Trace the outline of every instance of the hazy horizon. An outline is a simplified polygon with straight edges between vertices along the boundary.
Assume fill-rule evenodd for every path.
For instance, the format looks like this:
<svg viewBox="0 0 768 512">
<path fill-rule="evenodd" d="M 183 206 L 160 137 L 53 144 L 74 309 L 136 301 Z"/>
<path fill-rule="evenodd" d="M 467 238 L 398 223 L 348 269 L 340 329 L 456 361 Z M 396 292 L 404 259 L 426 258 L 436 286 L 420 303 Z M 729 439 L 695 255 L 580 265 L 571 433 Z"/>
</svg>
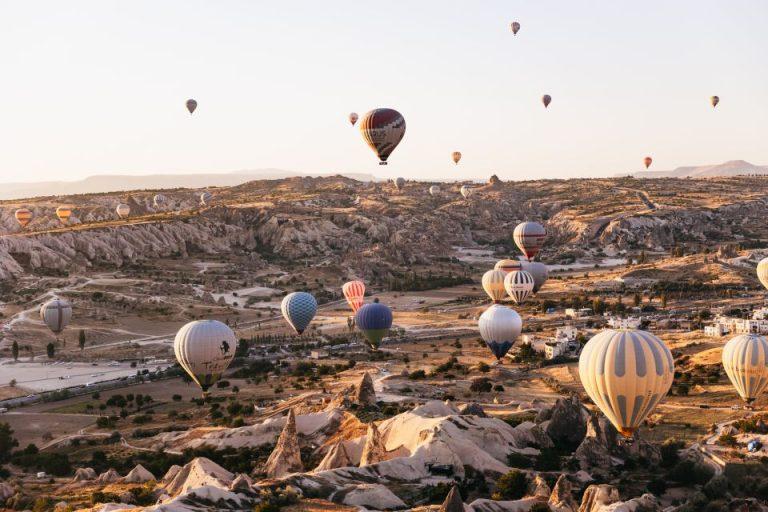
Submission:
<svg viewBox="0 0 768 512">
<path fill-rule="evenodd" d="M 7 5 L 0 21 L 0 42 L 7 51 L 0 93 L 3 115 L 0 124 L 0 182 L 76 181 L 94 175 L 206 174 L 272 168 L 304 173 L 363 173 L 389 179 L 399 175 L 424 179 L 486 179 L 492 172 L 506 180 L 608 176 L 643 170 L 642 157 L 652 154 L 656 171 L 742 159 L 757 165 L 768 165 L 762 127 L 768 120 L 768 68 L 757 65 L 767 44 L 768 3 L 694 1 L 580 5 L 562 1 L 539 3 L 488 1 L 477 7 L 457 2 L 391 2 L 385 11 L 353 1 L 334 2 L 331 6 L 302 0 L 288 4 L 234 1 L 216 4 L 170 0 L 161 4 L 140 1 L 121 5 L 86 0 L 66 7 L 54 1 Z M 351 110 L 361 114 L 380 105 L 398 109 L 406 118 L 407 134 L 385 168 L 345 119 Z M 190 96 L 200 103 L 192 117 L 183 105 Z M 465 155 L 457 168 L 449 158 L 454 149 Z M 523 25 L 517 37 L 508 28 L 514 19 Z M 553 102 L 545 111 L 539 98 L 551 93 Z M 714 111 L 708 103 L 712 94 L 722 101 Z"/>
</svg>

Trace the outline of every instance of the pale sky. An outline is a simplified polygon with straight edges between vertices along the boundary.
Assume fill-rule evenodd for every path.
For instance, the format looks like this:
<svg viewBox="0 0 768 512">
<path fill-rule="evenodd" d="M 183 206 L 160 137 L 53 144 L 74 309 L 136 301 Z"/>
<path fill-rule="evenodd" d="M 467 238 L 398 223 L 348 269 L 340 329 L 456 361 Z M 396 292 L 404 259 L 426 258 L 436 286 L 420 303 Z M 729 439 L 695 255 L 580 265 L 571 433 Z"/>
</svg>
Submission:
<svg viewBox="0 0 768 512">
<path fill-rule="evenodd" d="M 210 172 L 272 167 L 305 172 L 369 172 L 382 177 L 485 178 L 493 172 L 505 179 L 609 175 L 642 169 L 642 158 L 652 154 L 655 171 L 739 159 L 768 165 L 768 2 L 761 0 L 620 0 L 616 1 L 530 0 L 327 0 L 260 0 L 240 1 L 144 0 L 0 1 L 0 181 L 75 180 L 92 174 Z M 397 109 L 406 117 L 407 133 L 386 167 L 380 167 L 356 128 L 349 127 L 347 114 L 384 106 Z M 199 100 L 198 110 L 190 117 L 184 106 L 187 97 Z M 458 168 L 450 160 L 454 149 L 465 154 Z M 710 95 L 720 95 L 721 103 L 714 111 L 708 104 Z M 539 100 L 546 92 L 554 98 L 547 111 Z M 515 38 L 508 27 L 514 19 L 522 24 Z"/>
</svg>

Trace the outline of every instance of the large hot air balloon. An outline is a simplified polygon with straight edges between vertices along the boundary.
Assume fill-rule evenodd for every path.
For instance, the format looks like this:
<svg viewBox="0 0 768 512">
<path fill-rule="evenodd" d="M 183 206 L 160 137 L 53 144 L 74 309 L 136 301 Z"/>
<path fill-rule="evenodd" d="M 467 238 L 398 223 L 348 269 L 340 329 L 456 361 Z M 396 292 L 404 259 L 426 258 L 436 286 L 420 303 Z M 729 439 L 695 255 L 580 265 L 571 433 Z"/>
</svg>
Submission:
<svg viewBox="0 0 768 512">
<path fill-rule="evenodd" d="M 398 191 L 402 191 L 404 187 L 406 182 L 404 178 L 400 177 L 397 177 L 394 183 Z"/>
<path fill-rule="evenodd" d="M 431 185 L 433 186 L 430 186 L 428 191 L 431 196 L 436 197 L 440 194 L 440 187 L 436 185 Z"/>
<path fill-rule="evenodd" d="M 488 295 L 494 303 L 498 303 L 504 299 L 506 292 L 504 286 L 504 279 L 506 274 L 500 270 L 490 270 L 485 272 L 481 281 L 483 289 Z"/>
<path fill-rule="evenodd" d="M 522 269 L 529 273 L 533 277 L 534 281 L 533 293 L 537 293 L 541 289 L 548 279 L 548 269 L 546 265 L 540 262 L 523 261 L 522 264 Z"/>
<path fill-rule="evenodd" d="M 768 257 L 761 260 L 758 264 L 756 269 L 757 275 L 762 285 L 768 290 Z"/>
<path fill-rule="evenodd" d="M 644 158 L 644 164 L 647 170 L 649 168 L 653 161 L 653 159 L 649 156 L 648 156 Z"/>
<path fill-rule="evenodd" d="M 304 332 L 316 314 L 318 305 L 316 300 L 311 294 L 304 292 L 294 292 L 285 296 L 282 302 L 281 307 L 282 313 L 287 322 L 293 327 L 296 332 L 300 335 Z"/>
<path fill-rule="evenodd" d="M 188 99 L 186 102 L 186 107 L 190 114 L 191 114 L 196 110 L 197 106 L 197 101 L 193 99 Z"/>
<path fill-rule="evenodd" d="M 43 304 L 40 309 L 40 315 L 41 319 L 52 332 L 57 335 L 63 331 L 69 323 L 72 317 L 72 307 L 65 299 L 55 298 Z"/>
<path fill-rule="evenodd" d="M 751 404 L 768 386 L 768 341 L 765 337 L 754 334 L 743 334 L 733 338 L 724 346 L 722 354 L 722 363 L 727 375 L 740 396 L 746 403 Z"/>
<path fill-rule="evenodd" d="M 156 194 L 153 198 L 153 204 L 155 208 L 159 208 L 163 206 L 166 203 L 167 199 L 163 194 Z"/>
<path fill-rule="evenodd" d="M 225 324 L 216 320 L 198 320 L 185 324 L 177 333 L 174 340 L 174 350 L 176 358 L 180 365 L 201 388 L 205 396 L 210 387 L 218 381 L 234 357 L 237 342 L 234 332 Z"/>
<path fill-rule="evenodd" d="M 13 212 L 16 220 L 22 228 L 26 228 L 27 225 L 31 222 L 33 215 L 32 211 L 26 208 L 20 208 Z"/>
<path fill-rule="evenodd" d="M 498 304 L 494 304 L 487 309 L 479 318 L 478 325 L 481 336 L 498 361 L 502 359 L 513 345 L 515 341 L 520 334 L 522 329 L 522 322 L 520 316 L 512 309 Z"/>
<path fill-rule="evenodd" d="M 551 103 L 552 99 L 550 95 L 546 94 L 542 96 L 542 102 L 544 105 L 546 109 L 550 103 Z"/>
<path fill-rule="evenodd" d="M 473 188 L 469 186 L 465 185 L 462 185 L 460 189 L 460 193 L 465 199 L 469 199 L 473 192 Z"/>
<path fill-rule="evenodd" d="M 120 203 L 116 208 L 116 212 L 119 218 L 123 219 L 128 217 L 130 214 L 130 210 L 131 210 L 129 205 L 124 203 Z"/>
<path fill-rule="evenodd" d="M 364 302 L 365 284 L 361 281 L 351 281 L 345 283 L 342 287 L 342 292 L 353 312 L 357 312 L 362 306 Z"/>
<path fill-rule="evenodd" d="M 386 165 L 388 157 L 401 141 L 405 132 L 406 125 L 403 116 L 395 110 L 387 108 L 379 108 L 366 113 L 361 121 L 360 131 L 365 141 L 374 151 L 378 156 L 380 160 L 380 165 Z"/>
<path fill-rule="evenodd" d="M 351 114 L 350 112 L 348 119 L 352 126 L 354 126 L 358 120 L 359 117 L 357 113 L 353 112 Z"/>
<path fill-rule="evenodd" d="M 534 278 L 529 272 L 522 270 L 514 270 L 506 274 L 504 281 L 504 286 L 506 291 L 516 304 L 522 304 L 534 290 Z"/>
<path fill-rule="evenodd" d="M 456 165 L 457 164 L 458 164 L 461 159 L 462 155 L 461 152 L 455 151 L 452 154 L 452 159 Z"/>
<path fill-rule="evenodd" d="M 626 329 L 618 330 L 607 329 L 599 333 L 589 340 L 582 350 L 579 360 L 579 375 L 586 392 L 592 400 L 624 437 L 631 437 L 643 421 L 668 392 L 674 378 L 674 366 L 672 354 L 663 341 L 647 331 Z"/>
<path fill-rule="evenodd" d="M 516 21 L 515 21 L 511 23 L 511 29 L 513 33 L 513 35 L 516 35 L 519 31 L 521 27 L 520 23 Z"/>
<path fill-rule="evenodd" d="M 382 340 L 392 326 L 393 318 L 392 312 L 389 307 L 378 302 L 378 298 L 372 303 L 363 305 L 357 312 L 355 316 L 355 324 L 367 338 L 371 347 L 375 350 L 377 350 Z"/>
<path fill-rule="evenodd" d="M 61 206 L 56 209 L 56 215 L 62 224 L 67 224 L 70 217 L 72 213 L 72 211 L 69 207 Z"/>
<path fill-rule="evenodd" d="M 208 191 L 203 191 L 200 195 L 199 199 L 202 206 L 209 206 L 212 204 L 213 194 Z"/>
<path fill-rule="evenodd" d="M 523 266 L 523 262 L 519 260 L 513 259 L 504 259 L 500 260 L 495 264 L 494 269 L 503 271 L 505 274 L 514 270 L 521 270 Z"/>
<path fill-rule="evenodd" d="M 720 100 L 718 96 L 715 95 L 710 98 L 710 101 L 713 108 L 717 106 Z"/>
<path fill-rule="evenodd" d="M 544 243 L 546 235 L 546 230 L 541 224 L 534 222 L 524 222 L 517 225 L 513 233 L 513 239 L 517 246 L 522 252 L 528 260 L 531 260 L 537 255 Z"/>
</svg>

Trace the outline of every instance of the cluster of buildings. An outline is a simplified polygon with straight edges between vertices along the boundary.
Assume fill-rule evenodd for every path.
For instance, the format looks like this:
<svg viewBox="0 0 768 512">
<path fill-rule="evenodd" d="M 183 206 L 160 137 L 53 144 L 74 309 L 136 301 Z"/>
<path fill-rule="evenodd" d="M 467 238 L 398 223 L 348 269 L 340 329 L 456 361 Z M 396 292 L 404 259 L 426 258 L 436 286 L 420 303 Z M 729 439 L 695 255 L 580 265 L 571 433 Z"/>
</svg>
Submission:
<svg viewBox="0 0 768 512">
<path fill-rule="evenodd" d="M 531 334 L 522 335 L 522 343 L 530 345 L 535 352 L 543 354 L 546 359 L 553 359 L 560 356 L 576 355 L 580 349 L 580 345 L 577 339 L 578 332 L 576 328 L 572 326 L 557 327 L 554 337 L 550 338 L 538 338 Z"/>
<path fill-rule="evenodd" d="M 721 315 L 715 316 L 713 323 L 705 326 L 704 329 L 705 335 L 709 336 L 718 337 L 730 334 L 736 335 L 741 334 L 768 334 L 768 308 L 761 308 L 753 311 L 752 318 L 746 319 Z"/>
</svg>

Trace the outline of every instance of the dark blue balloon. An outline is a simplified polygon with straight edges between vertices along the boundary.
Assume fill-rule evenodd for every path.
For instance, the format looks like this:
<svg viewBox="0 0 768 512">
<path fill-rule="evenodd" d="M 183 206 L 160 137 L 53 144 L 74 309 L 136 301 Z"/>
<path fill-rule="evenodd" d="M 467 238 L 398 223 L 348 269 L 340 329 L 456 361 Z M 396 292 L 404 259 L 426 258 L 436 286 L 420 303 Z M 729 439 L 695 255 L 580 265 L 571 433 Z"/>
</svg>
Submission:
<svg viewBox="0 0 768 512">
<path fill-rule="evenodd" d="M 393 316 L 390 308 L 383 304 L 375 302 L 366 304 L 359 309 L 355 316 L 355 322 L 358 328 L 364 331 L 369 330 L 390 329 L 393 321 Z"/>
<path fill-rule="evenodd" d="M 497 359 L 500 360 L 504 357 L 513 345 L 513 342 L 508 341 L 504 342 L 486 342 L 487 345 Z"/>
</svg>

